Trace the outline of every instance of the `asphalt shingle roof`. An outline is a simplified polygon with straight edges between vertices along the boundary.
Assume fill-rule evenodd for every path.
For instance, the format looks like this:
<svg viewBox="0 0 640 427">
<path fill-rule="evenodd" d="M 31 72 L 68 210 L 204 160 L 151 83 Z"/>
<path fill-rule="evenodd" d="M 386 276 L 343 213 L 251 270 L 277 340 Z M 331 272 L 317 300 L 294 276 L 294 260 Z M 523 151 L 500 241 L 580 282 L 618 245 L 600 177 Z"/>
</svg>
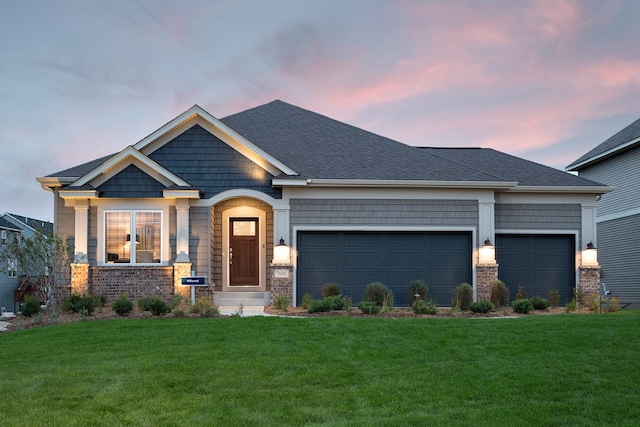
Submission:
<svg viewBox="0 0 640 427">
<path fill-rule="evenodd" d="M 597 157 L 611 150 L 613 150 L 635 139 L 640 138 L 640 119 L 638 119 L 597 146 L 567 166 L 567 169 L 572 170 L 576 165 Z"/>
</svg>

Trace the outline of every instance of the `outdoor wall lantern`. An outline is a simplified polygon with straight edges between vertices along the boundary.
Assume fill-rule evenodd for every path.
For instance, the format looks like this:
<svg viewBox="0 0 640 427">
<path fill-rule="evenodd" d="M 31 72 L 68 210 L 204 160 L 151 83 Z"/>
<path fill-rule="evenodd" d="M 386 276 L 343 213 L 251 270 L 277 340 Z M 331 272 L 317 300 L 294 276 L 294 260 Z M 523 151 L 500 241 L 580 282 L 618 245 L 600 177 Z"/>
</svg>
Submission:
<svg viewBox="0 0 640 427">
<path fill-rule="evenodd" d="M 283 238 L 281 237 L 280 242 L 274 247 L 274 251 L 273 264 L 290 264 L 290 249 L 285 243 Z"/>
<path fill-rule="evenodd" d="M 495 247 L 488 238 L 484 242 L 483 246 L 479 250 L 479 264 L 495 264 L 496 260 L 495 259 Z"/>
<path fill-rule="evenodd" d="M 597 249 L 592 242 L 589 242 L 586 247 L 586 249 L 582 251 L 582 265 L 587 266 L 598 266 L 597 253 Z"/>
</svg>

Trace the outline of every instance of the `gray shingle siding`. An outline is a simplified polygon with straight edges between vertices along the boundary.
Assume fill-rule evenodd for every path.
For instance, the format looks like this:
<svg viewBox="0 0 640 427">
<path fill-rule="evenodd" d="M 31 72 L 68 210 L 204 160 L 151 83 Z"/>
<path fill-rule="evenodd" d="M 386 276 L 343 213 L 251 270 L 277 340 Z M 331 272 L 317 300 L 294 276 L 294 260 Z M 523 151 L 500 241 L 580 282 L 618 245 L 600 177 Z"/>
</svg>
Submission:
<svg viewBox="0 0 640 427">
<path fill-rule="evenodd" d="M 238 188 L 244 188 L 256 190 L 267 194 L 275 198 L 281 198 L 281 190 L 272 188 L 270 183 L 273 176 L 256 164 L 198 125 L 195 125 L 149 155 L 152 160 L 179 176 L 193 186 L 203 192 L 203 198 L 209 198 L 223 191 Z"/>
<path fill-rule="evenodd" d="M 290 204 L 290 220 L 291 226 L 310 225 L 324 225 L 347 226 L 353 225 L 382 226 L 452 226 L 477 227 L 479 222 L 478 205 L 477 201 L 463 200 L 382 200 L 372 199 L 354 200 L 332 199 L 327 200 L 305 199 L 291 199 Z"/>
<path fill-rule="evenodd" d="M 530 230 L 581 230 L 581 206 L 578 204 L 495 204 L 495 223 L 496 229 L 513 230 L 523 229 Z"/>
<path fill-rule="evenodd" d="M 130 165 L 113 177 L 98 187 L 97 189 L 100 193 L 102 198 L 159 198 L 163 197 L 163 190 L 165 186 L 151 177 L 134 165 Z"/>
<path fill-rule="evenodd" d="M 613 295 L 619 294 L 622 303 L 634 303 L 634 306 L 640 305 L 640 263 L 638 262 L 637 241 L 640 234 L 640 214 L 598 223 L 598 260 L 602 268 L 601 279 Z"/>
<path fill-rule="evenodd" d="M 599 181 L 605 183 L 610 186 L 614 187 L 614 191 L 602 195 L 598 207 L 598 216 L 612 214 L 635 208 L 640 208 L 640 146 L 621 155 L 613 157 L 608 160 L 580 170 L 580 176 Z"/>
</svg>

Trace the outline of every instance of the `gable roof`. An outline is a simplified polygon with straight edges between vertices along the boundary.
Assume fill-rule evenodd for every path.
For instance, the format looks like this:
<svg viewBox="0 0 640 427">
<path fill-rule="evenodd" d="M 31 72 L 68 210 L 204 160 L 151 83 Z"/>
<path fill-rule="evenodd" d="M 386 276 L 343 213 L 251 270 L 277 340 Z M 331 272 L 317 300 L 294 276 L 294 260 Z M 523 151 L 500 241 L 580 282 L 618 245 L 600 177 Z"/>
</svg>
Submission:
<svg viewBox="0 0 640 427">
<path fill-rule="evenodd" d="M 5 212 L 0 217 L 5 220 L 9 223 L 18 228 L 22 230 L 30 230 L 34 232 L 40 232 L 47 236 L 53 235 L 53 223 L 45 221 Z"/>
<path fill-rule="evenodd" d="M 542 191 L 559 188 L 565 191 L 606 192 L 608 188 L 592 181 L 561 171 L 490 149 L 451 149 L 421 148 L 407 145 L 282 101 L 277 100 L 218 120 L 196 105 L 134 145 L 114 155 L 101 158 L 37 179 L 44 186 L 66 186 L 69 190 L 98 182 L 107 170 L 127 159 L 132 159 L 147 166 L 165 179 L 170 178 L 165 184 L 186 187 L 193 185 L 149 158 L 165 144 L 198 124 L 238 152 L 270 171 L 274 177 L 272 183 L 274 187 L 295 185 L 338 186 L 406 186 L 458 188 L 485 188 L 528 191 L 532 188 Z"/>
<path fill-rule="evenodd" d="M 640 119 L 638 119 L 609 138 L 567 166 L 565 170 L 578 171 L 585 167 L 599 162 L 629 149 L 633 146 L 640 144 Z"/>
</svg>

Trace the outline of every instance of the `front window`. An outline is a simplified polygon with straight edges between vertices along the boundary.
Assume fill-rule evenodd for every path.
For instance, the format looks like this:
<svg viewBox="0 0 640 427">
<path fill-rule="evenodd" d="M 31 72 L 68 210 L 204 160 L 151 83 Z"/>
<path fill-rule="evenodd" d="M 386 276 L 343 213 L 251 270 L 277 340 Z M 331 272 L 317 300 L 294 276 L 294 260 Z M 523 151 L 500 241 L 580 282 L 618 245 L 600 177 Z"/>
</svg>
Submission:
<svg viewBox="0 0 640 427">
<path fill-rule="evenodd" d="M 11 260 L 8 264 L 7 273 L 9 277 L 17 277 L 17 263 L 15 260 Z"/>
<path fill-rule="evenodd" d="M 107 263 L 126 263 L 133 264 L 160 263 L 161 245 L 161 231 L 162 213 L 158 211 L 106 211 L 105 216 L 105 259 Z"/>
</svg>

